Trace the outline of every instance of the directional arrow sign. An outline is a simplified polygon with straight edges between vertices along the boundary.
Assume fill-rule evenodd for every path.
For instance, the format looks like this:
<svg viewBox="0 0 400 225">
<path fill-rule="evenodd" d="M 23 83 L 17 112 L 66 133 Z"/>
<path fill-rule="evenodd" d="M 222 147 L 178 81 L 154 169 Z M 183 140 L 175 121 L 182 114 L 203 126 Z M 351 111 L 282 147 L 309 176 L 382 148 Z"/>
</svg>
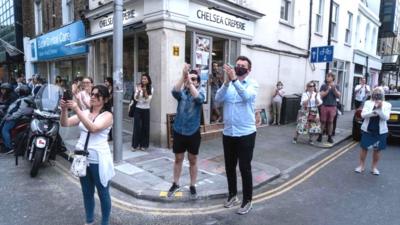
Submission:
<svg viewBox="0 0 400 225">
<path fill-rule="evenodd" d="M 313 47 L 312 49 L 311 47 L 311 63 L 316 63 L 318 60 L 318 49 L 317 47 Z"/>
</svg>

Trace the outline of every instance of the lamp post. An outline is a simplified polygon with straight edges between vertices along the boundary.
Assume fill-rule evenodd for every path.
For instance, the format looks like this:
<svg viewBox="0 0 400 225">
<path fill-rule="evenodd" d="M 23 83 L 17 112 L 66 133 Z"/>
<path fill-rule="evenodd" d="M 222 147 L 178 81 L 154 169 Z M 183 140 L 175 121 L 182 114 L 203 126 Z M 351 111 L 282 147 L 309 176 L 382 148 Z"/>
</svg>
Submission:
<svg viewBox="0 0 400 225">
<path fill-rule="evenodd" d="M 113 154 L 114 162 L 119 162 L 123 159 L 122 155 L 123 151 L 122 146 L 123 146 L 122 139 L 122 129 L 123 107 L 122 103 L 123 93 L 123 71 L 122 67 L 123 51 L 123 13 L 123 0 L 114 0 L 114 10 L 113 25 L 114 29 L 113 36 L 113 102 L 114 106 L 113 117 Z"/>
</svg>

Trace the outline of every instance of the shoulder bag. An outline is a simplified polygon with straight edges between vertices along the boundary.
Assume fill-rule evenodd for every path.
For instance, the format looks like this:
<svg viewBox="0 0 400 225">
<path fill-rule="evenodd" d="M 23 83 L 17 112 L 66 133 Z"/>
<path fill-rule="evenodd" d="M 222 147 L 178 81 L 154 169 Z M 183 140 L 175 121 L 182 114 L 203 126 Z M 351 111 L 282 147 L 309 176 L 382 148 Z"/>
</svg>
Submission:
<svg viewBox="0 0 400 225">
<path fill-rule="evenodd" d="M 129 105 L 129 109 L 128 116 L 130 117 L 134 117 L 135 110 L 137 102 L 136 100 L 133 100 L 133 103 Z"/>
<path fill-rule="evenodd" d="M 79 177 L 85 177 L 86 175 L 86 171 L 89 164 L 87 158 L 87 157 L 89 154 L 89 152 L 87 150 L 88 143 L 90 135 L 90 133 L 88 129 L 86 140 L 85 142 L 84 149 L 82 150 L 75 150 L 74 153 L 74 158 L 71 166 L 70 171 L 74 176 Z M 94 122 L 96 118 L 92 121 Z"/>
</svg>

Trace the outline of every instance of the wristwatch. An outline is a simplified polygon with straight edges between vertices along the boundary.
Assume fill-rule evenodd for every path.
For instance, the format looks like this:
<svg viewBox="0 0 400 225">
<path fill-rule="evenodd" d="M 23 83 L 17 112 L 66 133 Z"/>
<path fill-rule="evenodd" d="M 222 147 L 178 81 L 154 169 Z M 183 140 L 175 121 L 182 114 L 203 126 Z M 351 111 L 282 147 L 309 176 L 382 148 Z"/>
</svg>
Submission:
<svg viewBox="0 0 400 225">
<path fill-rule="evenodd" d="M 237 81 L 237 77 L 236 79 L 232 80 L 232 84 L 233 83 Z"/>
</svg>

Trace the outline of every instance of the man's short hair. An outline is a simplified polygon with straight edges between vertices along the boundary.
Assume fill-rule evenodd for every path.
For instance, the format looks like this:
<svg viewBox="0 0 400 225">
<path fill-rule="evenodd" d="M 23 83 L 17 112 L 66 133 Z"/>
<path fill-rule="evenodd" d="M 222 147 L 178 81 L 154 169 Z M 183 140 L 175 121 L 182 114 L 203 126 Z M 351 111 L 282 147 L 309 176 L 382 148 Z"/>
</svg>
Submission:
<svg viewBox="0 0 400 225">
<path fill-rule="evenodd" d="M 326 76 L 326 77 L 331 76 L 333 78 L 333 82 L 335 80 L 336 76 L 333 72 L 328 72 Z"/>
<path fill-rule="evenodd" d="M 252 65 L 251 61 L 248 57 L 244 56 L 239 56 L 238 58 L 237 56 L 236 62 L 240 60 L 243 61 L 247 61 L 248 63 L 249 68 L 247 69 L 251 70 Z"/>
</svg>

